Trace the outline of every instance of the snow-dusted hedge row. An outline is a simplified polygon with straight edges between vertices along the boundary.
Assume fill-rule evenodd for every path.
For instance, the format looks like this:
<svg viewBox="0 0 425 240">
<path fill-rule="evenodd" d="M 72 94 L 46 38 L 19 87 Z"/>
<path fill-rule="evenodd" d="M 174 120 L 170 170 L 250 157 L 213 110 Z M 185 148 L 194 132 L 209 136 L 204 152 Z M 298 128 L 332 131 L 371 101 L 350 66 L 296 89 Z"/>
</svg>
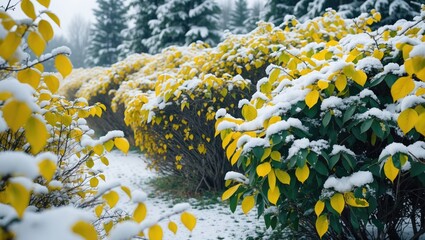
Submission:
<svg viewBox="0 0 425 240">
<path fill-rule="evenodd" d="M 394 24 L 372 31 L 367 27 L 380 19 L 380 14 L 372 11 L 370 15 L 363 15 L 355 19 L 341 19 L 331 10 L 323 16 L 298 25 L 295 19 L 285 19 L 285 46 L 284 51 L 273 53 L 280 60 L 278 64 L 266 67 L 268 76 L 259 80 L 256 85 L 257 90 L 252 97 L 238 101 L 242 119 L 222 109 L 216 113 L 216 129 L 222 140 L 228 158 L 241 172 L 231 172 L 226 175 L 228 188 L 221 198 L 230 200 L 230 206 L 233 211 L 241 200 L 244 213 L 256 206 L 268 226 L 295 229 L 300 235 L 304 234 L 333 239 L 395 239 L 409 237 L 418 238 L 425 233 L 425 141 L 425 15 L 424 11 L 412 21 L 401 20 Z"/>
<path fill-rule="evenodd" d="M 115 147 L 126 153 L 129 149 L 129 144 L 122 131 L 112 131 L 95 140 L 95 133 L 87 124 L 87 117 L 101 117 L 106 107 L 102 104 L 89 105 L 84 97 L 71 102 L 56 93 L 60 84 L 60 79 L 70 75 L 73 66 L 68 58 L 70 51 L 64 46 L 50 53 L 44 54 L 46 43 L 52 39 L 54 34 L 52 24 L 60 25 L 60 19 L 48 9 L 51 1 L 42 1 L 22 0 L 17 3 L 9 1 L 3 5 L 0 13 L 0 239 L 95 239 L 108 236 L 109 239 L 121 239 L 136 236 L 145 236 L 150 239 L 162 239 L 163 231 L 158 222 L 172 215 L 181 214 L 182 223 L 190 230 L 196 225 L 196 218 L 189 213 L 187 204 L 176 206 L 169 215 L 146 218 L 147 210 L 144 202 L 147 195 L 139 190 L 132 190 L 116 182 L 109 181 L 102 173 L 102 168 L 108 166 L 109 162 L 105 154 Z M 125 195 L 137 206 L 131 214 L 117 211 L 116 207 L 121 195 Z M 44 62 L 52 60 L 59 73 L 44 73 Z M 18 21 L 8 14 L 10 10 L 18 11 L 18 7 L 28 19 Z M 170 231 L 177 232 L 177 226 L 171 220 L 169 224 Z M 37 58 L 31 59 L 30 51 Z"/>
<path fill-rule="evenodd" d="M 268 23 L 260 23 L 257 29 L 247 35 L 228 35 L 224 41 L 213 49 L 199 42 L 186 47 L 172 47 L 156 55 L 135 55 L 111 68 L 122 66 L 126 73 L 114 72 L 100 82 L 92 81 L 81 86 L 78 96 L 89 96 L 99 89 L 111 95 L 113 107 L 124 106 L 125 122 L 133 128 L 136 144 L 152 159 L 152 166 L 165 172 L 172 171 L 198 180 L 199 185 L 211 186 L 210 174 L 223 174 L 228 167 L 222 162 L 225 157 L 239 172 L 230 172 L 226 177 L 228 189 L 223 195 L 224 200 L 229 199 L 231 208 L 235 209 L 241 200 L 245 213 L 257 205 L 260 215 L 264 216 L 267 226 L 289 227 L 302 233 L 335 238 L 351 237 L 360 239 L 394 237 L 410 222 L 411 232 L 415 236 L 424 233 L 425 135 L 425 81 L 424 13 L 411 22 L 401 20 L 394 25 L 382 27 L 373 32 L 369 26 L 380 21 L 380 14 L 373 11 L 353 19 L 345 19 L 330 9 L 324 16 L 301 23 L 289 15 L 280 29 Z M 215 134 L 210 130 L 215 124 Z"/>
</svg>

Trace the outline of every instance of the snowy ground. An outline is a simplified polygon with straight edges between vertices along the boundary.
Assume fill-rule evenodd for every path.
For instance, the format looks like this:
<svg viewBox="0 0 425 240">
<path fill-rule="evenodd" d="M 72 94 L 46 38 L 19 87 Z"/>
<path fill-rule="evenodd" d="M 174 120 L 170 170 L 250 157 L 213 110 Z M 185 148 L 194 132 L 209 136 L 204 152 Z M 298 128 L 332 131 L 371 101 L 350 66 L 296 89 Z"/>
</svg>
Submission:
<svg viewBox="0 0 425 240">
<path fill-rule="evenodd" d="M 180 226 L 176 237 L 167 228 L 168 221 L 161 223 L 164 230 L 164 239 L 244 239 L 249 236 L 255 237 L 264 232 L 264 223 L 262 219 L 256 219 L 256 210 L 254 209 L 245 216 L 242 212 L 239 206 L 235 213 L 231 212 L 227 203 L 212 204 L 205 206 L 205 204 L 199 204 L 196 199 L 189 199 L 187 200 L 193 207 L 191 211 L 197 218 L 197 223 L 195 229 L 190 233 L 180 222 L 179 216 L 175 216 L 170 218 Z M 142 156 L 135 153 L 130 153 L 126 156 L 118 152 L 112 152 L 107 156 L 111 164 L 105 170 L 105 175 L 109 181 L 118 180 L 121 184 L 129 187 L 134 190 L 139 189 L 145 192 L 150 196 L 145 203 L 148 209 L 148 215 L 154 218 L 165 214 L 171 211 L 173 204 L 172 199 L 160 193 L 155 192 L 153 188 L 146 183 L 157 177 L 156 173 L 146 169 L 146 165 Z M 123 210 L 131 213 L 135 209 L 135 204 L 125 200 L 118 203 Z M 122 199 L 128 199 L 123 194 Z"/>
</svg>

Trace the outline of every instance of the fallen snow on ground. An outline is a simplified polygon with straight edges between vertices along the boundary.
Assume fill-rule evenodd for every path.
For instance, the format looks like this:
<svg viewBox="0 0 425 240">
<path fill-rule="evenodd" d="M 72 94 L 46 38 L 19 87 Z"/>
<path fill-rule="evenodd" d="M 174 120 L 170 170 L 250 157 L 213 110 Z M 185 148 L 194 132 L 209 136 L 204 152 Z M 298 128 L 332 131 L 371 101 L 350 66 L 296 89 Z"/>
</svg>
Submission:
<svg viewBox="0 0 425 240">
<path fill-rule="evenodd" d="M 235 213 L 231 212 L 227 203 L 220 203 L 207 205 L 201 204 L 195 199 L 186 200 L 193 206 L 189 212 L 193 213 L 197 218 L 197 223 L 194 230 L 190 232 L 182 225 L 179 216 L 174 216 L 170 219 L 178 224 L 178 231 L 176 236 L 167 229 L 168 220 L 160 223 L 164 230 L 164 239 L 244 239 L 249 236 L 255 237 L 264 233 L 264 222 L 262 218 L 256 219 L 257 211 L 254 209 L 246 215 L 244 215 L 239 205 Z M 146 192 L 149 196 L 145 202 L 148 210 L 147 219 L 154 218 L 164 215 L 172 211 L 173 205 L 173 201 L 163 193 L 158 192 L 151 186 L 148 183 L 159 176 L 156 173 L 146 168 L 147 165 L 144 160 L 142 155 L 135 153 L 130 153 L 126 156 L 118 152 L 112 152 L 107 155 L 110 162 L 104 173 L 108 181 L 118 181 L 123 185 L 127 186 L 134 190 L 138 189 Z M 132 213 L 136 206 L 123 193 L 120 202 L 118 207 L 127 212 Z"/>
</svg>

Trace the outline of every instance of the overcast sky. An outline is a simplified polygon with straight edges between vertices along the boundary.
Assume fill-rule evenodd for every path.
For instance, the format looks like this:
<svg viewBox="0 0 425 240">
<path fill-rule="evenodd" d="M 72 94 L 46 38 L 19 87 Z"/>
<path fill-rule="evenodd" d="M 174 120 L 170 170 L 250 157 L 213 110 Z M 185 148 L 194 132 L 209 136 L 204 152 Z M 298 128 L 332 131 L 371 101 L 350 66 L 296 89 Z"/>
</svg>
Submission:
<svg viewBox="0 0 425 240">
<path fill-rule="evenodd" d="M 93 23 L 95 19 L 93 13 L 93 9 L 97 7 L 96 0 L 52 0 L 51 3 L 50 9 L 60 17 L 61 23 L 61 30 L 56 29 L 58 34 L 63 34 L 67 29 L 72 18 L 78 14 L 82 16 Z M 261 1 L 266 2 L 266 0 L 248 0 L 249 3 L 257 1 Z M 228 1 L 230 0 L 217 0 L 219 2 Z M 13 11 L 11 14 L 14 15 Z"/>
</svg>

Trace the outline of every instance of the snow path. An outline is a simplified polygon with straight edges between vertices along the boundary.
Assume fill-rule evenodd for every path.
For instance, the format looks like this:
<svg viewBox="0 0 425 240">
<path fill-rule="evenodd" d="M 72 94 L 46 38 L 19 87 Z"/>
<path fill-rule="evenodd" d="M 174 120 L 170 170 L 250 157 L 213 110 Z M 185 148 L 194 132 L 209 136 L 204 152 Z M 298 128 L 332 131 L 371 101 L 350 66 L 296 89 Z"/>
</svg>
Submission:
<svg viewBox="0 0 425 240">
<path fill-rule="evenodd" d="M 263 233 L 265 228 L 263 218 L 256 219 L 257 212 L 255 208 L 245 216 L 239 205 L 235 213 L 231 212 L 227 203 L 222 203 L 206 205 L 202 204 L 197 204 L 198 200 L 194 199 L 186 200 L 194 207 L 189 211 L 197 217 L 197 223 L 194 230 L 190 233 L 181 223 L 180 216 L 174 216 L 170 218 L 179 225 L 177 235 L 175 235 L 167 229 L 168 221 L 164 221 L 160 223 L 164 231 L 164 239 L 191 239 L 195 240 L 200 239 L 244 239 L 249 236 L 255 237 Z M 155 172 L 148 170 L 142 155 L 135 153 L 130 153 L 126 156 L 119 152 L 111 152 L 107 156 L 111 164 L 103 170 L 108 181 L 119 181 L 122 185 L 130 187 L 133 191 L 139 189 L 148 194 L 148 198 L 145 203 L 149 212 L 147 218 L 156 218 L 170 212 L 173 206 L 173 202 L 163 194 L 157 192 L 147 183 L 158 176 Z M 133 212 L 135 206 L 122 191 L 119 191 L 121 200 L 117 207 L 129 213 Z"/>
</svg>

